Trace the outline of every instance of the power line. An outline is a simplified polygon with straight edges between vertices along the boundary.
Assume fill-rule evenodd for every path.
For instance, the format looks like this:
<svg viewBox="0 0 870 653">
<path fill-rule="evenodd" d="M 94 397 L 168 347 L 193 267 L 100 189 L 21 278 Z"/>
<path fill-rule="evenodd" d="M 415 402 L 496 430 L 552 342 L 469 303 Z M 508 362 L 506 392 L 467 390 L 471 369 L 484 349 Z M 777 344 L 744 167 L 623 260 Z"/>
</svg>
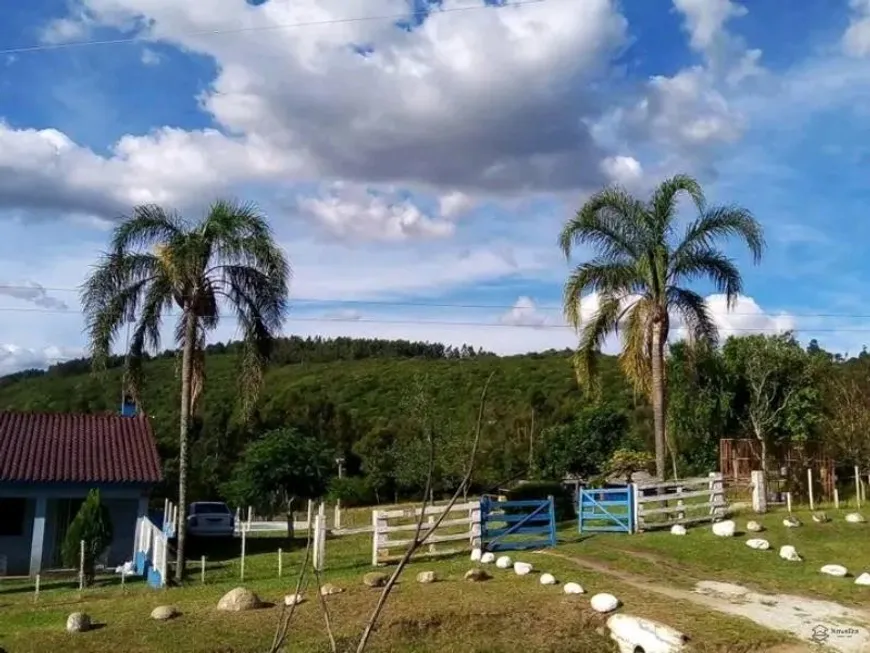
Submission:
<svg viewBox="0 0 870 653">
<path fill-rule="evenodd" d="M 341 24 L 382 21 L 398 21 L 449 13 L 465 12 L 485 9 L 491 10 L 539 4 L 554 0 L 516 0 L 516 1 L 490 5 L 485 4 L 443 9 L 431 9 L 411 11 L 401 14 L 363 16 L 291 23 L 208 30 L 182 32 L 176 36 L 214 36 L 253 32 L 271 31 L 285 29 L 294 29 Z M 51 44 L 43 44 L 0 49 L 0 55 L 15 55 L 84 47 L 118 45 L 136 43 L 146 43 L 155 40 L 139 36 L 112 39 L 90 40 Z"/>
<path fill-rule="evenodd" d="M 513 304 L 483 304 L 444 302 L 424 302 L 401 300 L 358 300 L 327 298 L 294 298 L 291 303 L 297 304 L 320 305 L 376 306 L 391 307 L 471 309 L 488 310 L 501 310 L 524 309 Z M 778 313 L 766 312 L 752 312 L 728 311 L 728 315 L 736 316 L 777 318 L 782 317 L 865 319 L 870 320 L 870 314 L 828 313 L 799 313 L 784 311 Z M 30 286 L 24 285 L 0 284 L 0 295 L 4 290 L 19 291 L 72 292 L 78 293 L 80 289 L 72 288 L 43 286 L 39 284 Z M 562 305 L 546 304 L 534 304 L 533 311 L 563 311 Z M 4 309 L 0 306 L 0 310 L 18 310 L 16 306 Z M 24 308 L 20 310 L 32 310 Z"/>
<path fill-rule="evenodd" d="M 323 324 L 334 323 L 417 325 L 476 327 L 519 328 L 537 330 L 572 330 L 571 326 L 564 324 L 500 322 L 461 321 L 367 318 L 362 317 L 298 316 L 289 315 L 285 318 L 285 322 L 306 322 Z M 0 307 L 0 312 L 21 312 L 41 314 L 56 314 L 81 315 L 83 311 L 77 310 L 46 309 L 19 307 Z M 842 328 L 810 329 L 798 328 L 792 329 L 799 333 L 870 333 L 870 327 L 866 328 Z M 720 327 L 720 330 L 729 332 L 764 333 L 780 333 L 786 330 L 770 327 L 759 328 L 737 327 Z M 221 313 L 218 318 L 228 320 L 238 320 L 238 316 L 232 313 Z M 179 317 L 179 313 L 169 312 L 162 317 Z M 684 327 L 675 327 L 672 331 L 683 331 Z"/>
</svg>

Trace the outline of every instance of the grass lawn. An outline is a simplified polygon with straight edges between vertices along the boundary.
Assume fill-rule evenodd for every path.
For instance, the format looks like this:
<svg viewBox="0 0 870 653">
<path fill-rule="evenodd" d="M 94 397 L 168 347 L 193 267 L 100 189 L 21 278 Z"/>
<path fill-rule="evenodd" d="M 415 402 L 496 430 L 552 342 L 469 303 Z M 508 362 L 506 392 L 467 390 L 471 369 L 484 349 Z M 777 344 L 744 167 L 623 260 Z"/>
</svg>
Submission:
<svg viewBox="0 0 870 653">
<path fill-rule="evenodd" d="M 753 589 L 831 599 L 846 605 L 870 607 L 870 587 L 855 586 L 854 577 L 870 570 L 870 524 L 853 524 L 843 521 L 847 510 L 826 512 L 833 521 L 822 524 L 812 522 L 809 510 L 798 510 L 794 513 L 803 523 L 803 527 L 787 528 L 781 523 L 787 512 L 779 511 L 760 516 L 746 514 L 735 517 L 738 533 L 745 531 L 746 522 L 753 518 L 765 527 L 765 532 L 730 538 L 714 537 L 708 523 L 691 528 L 686 536 L 673 536 L 666 530 L 633 535 L 605 534 L 582 538 L 561 548 L 563 552 L 601 561 L 611 567 L 675 585 L 692 586 L 697 580 L 714 580 L 738 583 Z M 821 574 L 818 569 L 825 564 L 841 564 L 849 570 L 851 578 L 834 578 Z M 792 544 L 805 561 L 799 563 L 783 561 L 778 555 L 779 546 Z M 749 536 L 768 539 L 772 547 L 767 551 L 756 551 L 744 545 Z"/>
<path fill-rule="evenodd" d="M 565 596 L 559 587 L 540 586 L 536 576 L 522 577 L 492 567 L 493 580 L 471 584 L 461 578 L 472 565 L 465 556 L 418 562 L 410 566 L 389 600 L 370 651 L 515 653 L 559 652 L 602 653 L 616 650 L 601 628 L 605 620 L 588 608 L 589 595 L 598 591 L 612 592 L 623 601 L 625 611 L 657 619 L 698 637 L 693 649 L 702 652 L 763 652 L 785 641 L 784 637 L 742 619 L 715 614 L 693 604 L 645 592 L 606 576 L 583 570 L 565 560 L 528 553 L 513 555 L 555 575 L 561 581 L 577 580 L 587 589 L 587 595 Z M 138 582 L 128 584 L 123 594 L 116 580 L 86 591 L 83 600 L 69 584 L 45 582 L 38 605 L 33 603 L 32 587 L 12 582 L 0 583 L 0 645 L 10 653 L 37 653 L 64 649 L 84 653 L 247 653 L 267 651 L 281 609 L 277 607 L 237 614 L 218 613 L 214 608 L 221 595 L 240 584 L 236 543 L 230 550 L 209 557 L 205 585 L 200 584 L 197 564 L 191 565 L 191 578 L 185 587 L 155 591 Z M 342 586 L 347 591 L 327 598 L 340 647 L 357 637 L 380 592 L 362 586 L 361 577 L 370 570 L 370 535 L 331 538 L 326 547 L 327 570 L 323 580 Z M 265 600 L 279 604 L 295 585 L 295 573 L 303 552 L 300 544 L 267 537 L 249 539 L 245 584 Z M 308 601 L 298 608 L 287 650 L 302 653 L 328 651 L 320 606 L 311 588 L 305 593 Z M 667 548 L 659 535 L 601 537 L 560 546 L 560 550 L 610 555 L 610 545 Z M 67 614 L 82 609 L 103 626 L 89 633 L 70 635 L 63 631 Z M 148 618 L 153 607 L 174 604 L 183 613 L 179 619 L 161 624 Z M 423 569 L 435 569 L 444 581 L 422 586 L 413 579 Z M 277 548 L 284 548 L 284 578 L 277 578 Z M 703 536 L 694 532 L 682 541 L 691 546 Z M 572 528 L 564 535 L 576 539 Z M 733 549 L 744 554 L 735 540 Z"/>
</svg>

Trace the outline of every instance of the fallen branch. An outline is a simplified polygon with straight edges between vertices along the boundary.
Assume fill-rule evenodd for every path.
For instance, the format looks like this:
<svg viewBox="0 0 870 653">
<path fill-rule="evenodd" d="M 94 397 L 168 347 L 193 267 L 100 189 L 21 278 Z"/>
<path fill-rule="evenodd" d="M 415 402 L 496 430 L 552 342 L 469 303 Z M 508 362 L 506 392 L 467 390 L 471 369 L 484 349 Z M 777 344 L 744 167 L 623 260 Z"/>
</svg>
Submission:
<svg viewBox="0 0 870 653">
<path fill-rule="evenodd" d="M 475 431 L 466 472 L 458 487 L 447 505 L 435 521 L 421 536 L 422 526 L 426 510 L 431 500 L 431 491 L 434 466 L 434 444 L 429 433 L 430 454 L 424 496 L 413 539 L 385 585 L 369 620 L 364 629 L 355 653 L 364 653 L 374 629 L 389 596 L 398 579 L 414 554 L 441 524 L 468 486 L 472 477 L 481 433 L 487 393 L 494 372 L 489 375 L 483 387 Z"/>
</svg>

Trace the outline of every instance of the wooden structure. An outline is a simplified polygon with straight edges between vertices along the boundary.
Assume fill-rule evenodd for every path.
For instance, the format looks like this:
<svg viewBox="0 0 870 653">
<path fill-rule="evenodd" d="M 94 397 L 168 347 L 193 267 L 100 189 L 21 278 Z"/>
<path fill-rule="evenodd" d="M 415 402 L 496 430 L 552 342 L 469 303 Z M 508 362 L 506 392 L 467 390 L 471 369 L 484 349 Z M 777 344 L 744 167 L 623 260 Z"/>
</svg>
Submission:
<svg viewBox="0 0 870 653">
<path fill-rule="evenodd" d="M 533 549 L 556 547 L 556 526 L 554 500 L 552 496 L 545 500 L 518 500 L 510 501 L 494 500 L 485 495 L 480 502 L 481 537 L 483 550 L 490 552 Z"/>
<path fill-rule="evenodd" d="M 377 566 L 387 563 L 398 561 L 412 540 L 422 508 L 414 508 L 380 511 L 372 510 L 372 565 Z M 476 501 L 453 505 L 448 514 L 436 530 L 427 540 L 429 555 L 446 555 L 458 552 L 458 547 L 440 551 L 436 545 L 443 543 L 464 542 L 469 548 L 480 546 L 481 529 L 480 503 Z M 421 533 L 425 533 L 444 511 L 446 506 L 426 506 Z M 391 535 L 400 539 L 390 539 Z"/>
<path fill-rule="evenodd" d="M 591 532 L 619 532 L 634 533 L 636 513 L 634 502 L 635 498 L 635 492 L 633 484 L 625 487 L 601 489 L 597 488 L 581 489 L 578 498 L 578 525 L 580 533 Z"/>
<path fill-rule="evenodd" d="M 714 471 L 707 477 L 702 477 L 665 481 L 654 481 L 632 484 L 635 496 L 634 503 L 636 513 L 635 522 L 637 531 L 641 531 L 681 524 L 685 525 L 705 521 L 714 521 L 725 516 L 728 507 L 724 489 L 723 474 Z"/>
<path fill-rule="evenodd" d="M 777 494 L 776 486 L 780 487 L 780 493 L 787 491 L 797 494 L 806 494 L 806 469 L 812 469 L 814 478 L 825 497 L 832 498 L 836 482 L 835 462 L 823 451 L 809 447 L 788 445 L 781 447 L 770 447 L 768 453 L 769 486 L 773 493 Z M 741 439 L 724 439 L 720 441 L 720 461 L 719 468 L 726 482 L 749 485 L 752 471 L 762 469 L 760 449 L 760 445 L 757 440 L 750 438 Z"/>
</svg>

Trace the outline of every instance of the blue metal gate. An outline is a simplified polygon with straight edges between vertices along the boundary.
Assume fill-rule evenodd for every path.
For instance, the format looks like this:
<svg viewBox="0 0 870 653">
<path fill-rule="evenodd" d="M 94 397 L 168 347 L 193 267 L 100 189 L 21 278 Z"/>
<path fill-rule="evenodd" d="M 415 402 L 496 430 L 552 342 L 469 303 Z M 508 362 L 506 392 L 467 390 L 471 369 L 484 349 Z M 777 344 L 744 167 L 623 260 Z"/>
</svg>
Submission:
<svg viewBox="0 0 870 653">
<path fill-rule="evenodd" d="M 581 489 L 579 494 L 578 519 L 580 532 L 619 532 L 634 533 L 636 529 L 635 519 L 634 492 L 634 487 L 630 485 L 626 487 L 601 489 Z"/>
<path fill-rule="evenodd" d="M 485 495 L 481 500 L 481 541 L 483 550 L 493 552 L 511 550 L 536 549 L 556 546 L 556 528 L 554 502 L 552 496 L 545 500 L 496 501 Z"/>
</svg>

